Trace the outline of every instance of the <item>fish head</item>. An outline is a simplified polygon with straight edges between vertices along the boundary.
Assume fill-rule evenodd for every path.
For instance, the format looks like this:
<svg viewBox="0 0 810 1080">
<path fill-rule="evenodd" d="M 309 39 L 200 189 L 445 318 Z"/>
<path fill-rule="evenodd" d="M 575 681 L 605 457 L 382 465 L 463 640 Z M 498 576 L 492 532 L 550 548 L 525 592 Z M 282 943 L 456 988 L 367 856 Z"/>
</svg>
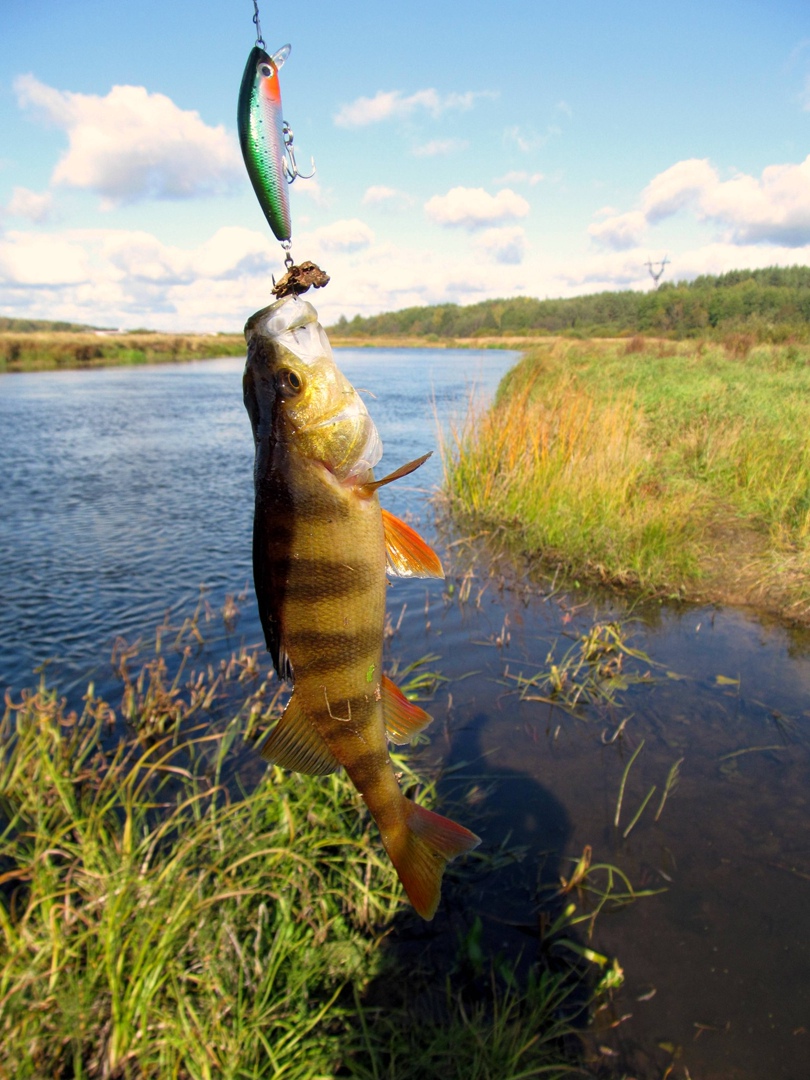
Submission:
<svg viewBox="0 0 810 1080">
<path fill-rule="evenodd" d="M 297 297 L 287 297 L 255 313 L 246 323 L 245 332 L 248 350 L 244 384 L 246 406 L 250 415 L 256 441 L 269 437 L 290 451 L 322 464 L 343 483 L 365 482 L 382 455 L 382 443 L 361 397 L 336 365 L 329 342 L 313 306 Z"/>
</svg>

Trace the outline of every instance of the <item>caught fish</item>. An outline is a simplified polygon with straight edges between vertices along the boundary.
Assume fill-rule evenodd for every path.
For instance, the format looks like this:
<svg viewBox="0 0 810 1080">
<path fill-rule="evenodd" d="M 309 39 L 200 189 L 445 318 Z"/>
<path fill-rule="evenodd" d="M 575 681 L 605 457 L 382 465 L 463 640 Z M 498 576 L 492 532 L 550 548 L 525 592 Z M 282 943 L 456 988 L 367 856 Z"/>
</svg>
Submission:
<svg viewBox="0 0 810 1080">
<path fill-rule="evenodd" d="M 294 155 L 292 130 L 283 118 L 279 77 L 278 73 L 290 53 L 290 44 L 285 45 L 272 56 L 257 44 L 251 51 L 243 75 L 238 99 L 237 124 L 241 149 L 250 180 L 266 218 L 276 238 L 283 243 L 291 240 L 291 220 L 288 187 L 297 177 L 309 178 L 299 171 Z"/>
<path fill-rule="evenodd" d="M 285 768 L 317 776 L 344 767 L 378 825 L 385 848 L 416 911 L 427 920 L 435 915 L 445 862 L 479 844 L 478 837 L 452 821 L 415 804 L 401 793 L 389 758 L 388 741 L 407 742 L 432 719 L 382 673 L 387 570 L 398 576 L 444 577 L 438 556 L 411 527 L 380 508 L 377 489 L 417 468 L 429 454 L 376 481 L 372 471 L 382 455 L 382 442 L 361 398 L 336 365 L 313 306 L 289 296 L 252 315 L 245 328 L 248 351 L 243 387 L 255 441 L 254 583 L 267 646 L 279 677 L 293 679 L 294 689 L 283 715 L 260 747 L 264 758 Z"/>
</svg>

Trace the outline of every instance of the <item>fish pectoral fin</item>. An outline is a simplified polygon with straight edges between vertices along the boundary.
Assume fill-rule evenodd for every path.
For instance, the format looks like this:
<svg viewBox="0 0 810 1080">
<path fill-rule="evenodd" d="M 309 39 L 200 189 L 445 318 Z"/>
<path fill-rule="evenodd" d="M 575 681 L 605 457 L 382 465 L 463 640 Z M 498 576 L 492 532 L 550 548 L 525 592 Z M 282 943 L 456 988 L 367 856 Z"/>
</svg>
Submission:
<svg viewBox="0 0 810 1080">
<path fill-rule="evenodd" d="M 433 549 L 408 525 L 400 519 L 383 509 L 382 513 L 386 551 L 388 573 L 400 577 L 415 577 L 444 578 L 444 573 L 440 559 Z"/>
<path fill-rule="evenodd" d="M 259 748 L 260 755 L 269 762 L 290 770 L 310 775 L 324 775 L 335 771 L 340 765 L 325 742 L 308 719 L 293 694 L 276 726 L 272 729 Z"/>
<path fill-rule="evenodd" d="M 408 742 L 420 731 L 433 721 L 433 717 L 417 705 L 408 700 L 400 688 L 387 677 L 383 675 L 381 688 L 383 717 L 388 738 L 396 744 L 403 744 Z"/>
<path fill-rule="evenodd" d="M 380 488 L 415 471 L 418 468 L 432 455 L 432 451 L 427 453 L 419 458 L 407 463 L 381 479 L 369 482 L 358 486 L 357 490 L 362 495 L 367 497 Z"/>
</svg>

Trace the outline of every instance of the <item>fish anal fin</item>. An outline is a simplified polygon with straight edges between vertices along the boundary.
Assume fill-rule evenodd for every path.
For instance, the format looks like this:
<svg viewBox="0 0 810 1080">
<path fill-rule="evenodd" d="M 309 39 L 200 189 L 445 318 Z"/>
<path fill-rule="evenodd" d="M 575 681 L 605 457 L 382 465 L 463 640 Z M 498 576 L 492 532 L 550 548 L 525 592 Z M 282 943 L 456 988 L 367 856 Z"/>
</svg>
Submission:
<svg viewBox="0 0 810 1080">
<path fill-rule="evenodd" d="M 260 754 L 265 760 L 290 770 L 310 775 L 324 775 L 335 771 L 340 765 L 325 742 L 307 718 L 293 694 L 276 726 L 272 729 L 259 748 Z"/>
<path fill-rule="evenodd" d="M 432 450 L 424 455 L 400 467 L 393 472 L 378 480 L 371 481 L 358 486 L 359 493 L 367 497 L 380 488 L 415 471 L 432 455 Z"/>
<path fill-rule="evenodd" d="M 444 573 L 440 559 L 433 549 L 407 524 L 383 508 L 382 512 L 387 560 L 387 569 L 390 574 L 401 577 L 415 577 L 444 578 Z"/>
<path fill-rule="evenodd" d="M 442 878 L 446 864 L 450 860 L 477 847 L 480 842 L 479 837 L 451 820 L 407 800 L 408 808 L 401 835 L 386 845 L 390 856 L 411 903 L 419 915 L 428 922 L 433 918 L 440 899 Z"/>
<path fill-rule="evenodd" d="M 381 688 L 383 716 L 388 738 L 397 745 L 409 742 L 414 736 L 431 722 L 433 718 L 426 711 L 407 699 L 402 690 L 387 677 L 383 675 Z"/>
</svg>

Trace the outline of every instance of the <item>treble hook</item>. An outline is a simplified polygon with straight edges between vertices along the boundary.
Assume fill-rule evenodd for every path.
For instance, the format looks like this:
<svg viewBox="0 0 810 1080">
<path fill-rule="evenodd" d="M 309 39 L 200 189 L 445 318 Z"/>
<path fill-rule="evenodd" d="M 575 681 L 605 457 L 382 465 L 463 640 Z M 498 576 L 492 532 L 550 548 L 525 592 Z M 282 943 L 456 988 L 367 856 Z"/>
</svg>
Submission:
<svg viewBox="0 0 810 1080">
<path fill-rule="evenodd" d="M 316 169 L 315 167 L 314 158 L 311 158 L 312 172 L 309 174 L 302 174 L 299 170 L 296 162 L 294 149 L 293 148 L 294 136 L 293 130 L 287 122 L 283 120 L 283 125 L 282 129 L 284 142 L 287 154 L 287 158 L 283 159 L 282 166 L 286 180 L 290 185 L 298 177 L 305 179 L 311 178 L 315 173 Z"/>
</svg>

